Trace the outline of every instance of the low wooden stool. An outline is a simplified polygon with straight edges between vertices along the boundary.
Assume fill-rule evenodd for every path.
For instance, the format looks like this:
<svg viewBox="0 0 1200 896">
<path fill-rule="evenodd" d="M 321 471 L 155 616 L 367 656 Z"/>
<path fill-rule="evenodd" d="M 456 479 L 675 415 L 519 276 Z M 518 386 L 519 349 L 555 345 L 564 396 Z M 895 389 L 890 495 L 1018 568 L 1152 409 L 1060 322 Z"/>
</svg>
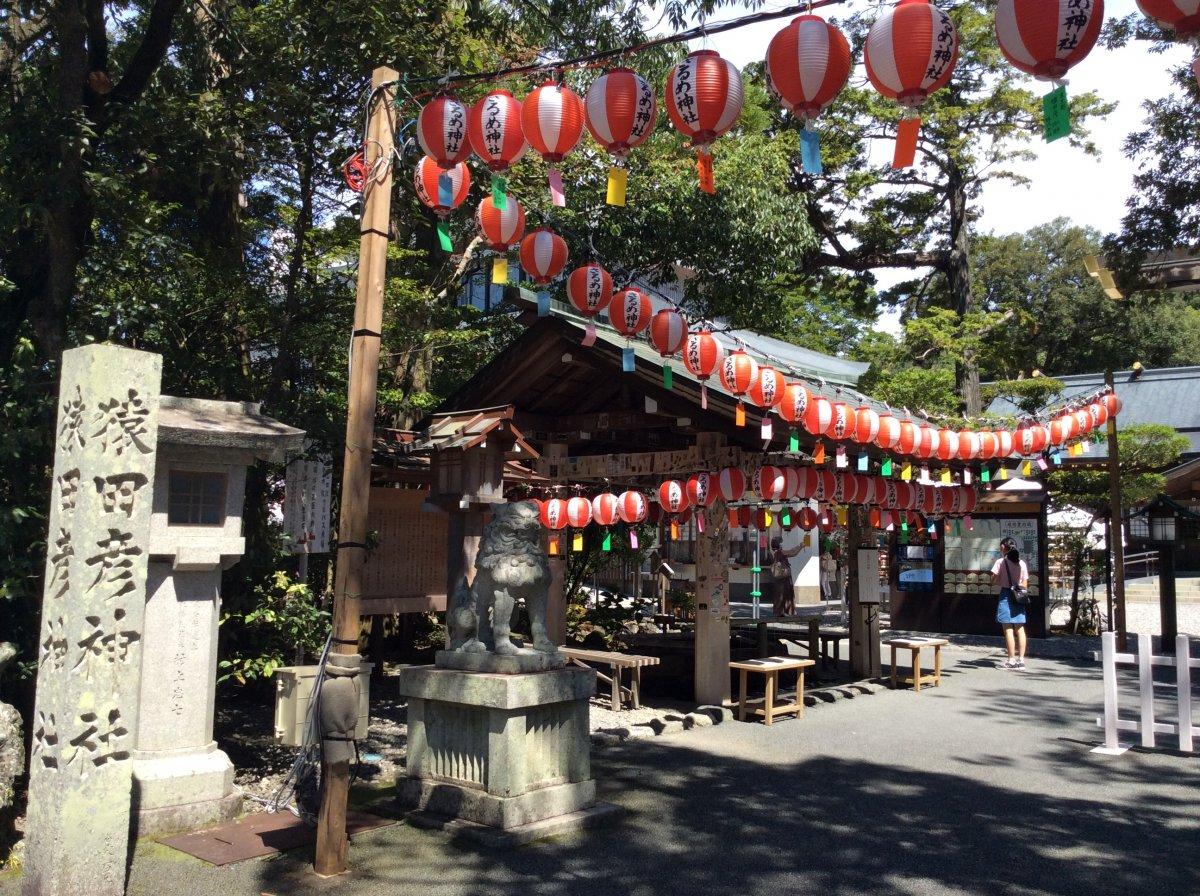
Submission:
<svg viewBox="0 0 1200 896">
<path fill-rule="evenodd" d="M 804 715 L 803 693 L 805 669 L 815 665 L 815 660 L 792 657 L 768 657 L 730 663 L 729 668 L 739 670 L 739 687 L 738 720 L 745 722 L 748 702 L 747 697 L 748 672 L 756 672 L 766 675 L 765 694 L 762 708 L 752 708 L 751 712 L 764 718 L 765 725 L 771 726 L 776 716 L 794 714 L 801 719 Z M 778 693 L 778 678 L 780 672 L 794 670 L 798 673 L 796 701 L 793 703 L 776 707 L 775 702 Z"/>
<path fill-rule="evenodd" d="M 947 639 L 927 638 L 912 638 L 910 639 L 894 639 L 887 642 L 891 649 L 891 687 L 896 690 L 900 684 L 912 684 L 915 692 L 919 692 L 923 684 L 931 684 L 936 687 L 940 685 L 940 674 L 941 670 L 940 655 L 941 647 L 949 643 Z M 911 651 L 911 661 L 912 673 L 910 677 L 899 678 L 897 666 L 897 649 L 906 649 Z M 920 656 L 921 649 L 929 647 L 933 648 L 934 656 L 934 665 L 932 674 L 922 674 Z"/>
</svg>

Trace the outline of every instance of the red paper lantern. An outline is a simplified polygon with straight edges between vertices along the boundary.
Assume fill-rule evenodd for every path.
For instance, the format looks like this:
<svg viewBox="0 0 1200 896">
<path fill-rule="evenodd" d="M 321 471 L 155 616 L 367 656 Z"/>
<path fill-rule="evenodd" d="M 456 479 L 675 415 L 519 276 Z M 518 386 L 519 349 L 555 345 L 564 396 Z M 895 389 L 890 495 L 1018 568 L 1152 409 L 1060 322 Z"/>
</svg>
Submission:
<svg viewBox="0 0 1200 896">
<path fill-rule="evenodd" d="M 632 338 L 649 327 L 652 313 L 651 299 L 642 291 L 632 285 L 616 292 L 613 296 L 609 305 L 609 318 L 614 328 L 627 338 Z"/>
<path fill-rule="evenodd" d="M 750 400 L 760 408 L 769 409 L 779 404 L 783 400 L 785 384 L 783 376 L 774 368 L 767 366 L 758 367 L 758 373 L 748 392 Z"/>
<path fill-rule="evenodd" d="M 851 51 L 847 38 L 838 28 L 816 15 L 806 14 L 794 19 L 772 38 L 767 50 L 765 70 L 768 84 L 785 108 L 803 119 L 814 118 L 833 101 L 847 83 L 852 67 Z"/>
<path fill-rule="evenodd" d="M 1104 17 L 1104 0 L 999 0 L 996 11 L 995 31 L 1001 51 L 1011 64 L 1023 72 L 1045 80 L 1060 80 L 1070 68 L 1084 59 L 1096 43 Z"/>
<path fill-rule="evenodd" d="M 897 452 L 904 455 L 911 455 L 915 453 L 920 440 L 920 431 L 915 423 L 907 419 L 899 422 L 900 433 L 895 446 Z"/>
<path fill-rule="evenodd" d="M 616 68 L 602 75 L 593 82 L 585 97 L 586 124 L 594 139 L 610 154 L 619 158 L 626 156 L 630 150 L 644 142 L 653 131 L 657 113 L 655 91 L 647 81 L 628 68 Z"/>
<path fill-rule="evenodd" d="M 718 340 L 708 330 L 701 330 L 687 334 L 683 356 L 686 368 L 703 383 L 717 370 L 724 357 L 724 350 Z"/>
<path fill-rule="evenodd" d="M 671 513 L 679 513 L 688 507 L 689 501 L 685 485 L 677 480 L 667 480 L 660 485 L 658 493 L 660 504 L 664 511 Z"/>
<path fill-rule="evenodd" d="M 576 269 L 568 276 L 566 290 L 569 301 L 584 317 L 592 318 L 608 307 L 612 297 L 613 286 L 611 277 L 605 269 L 595 262 L 591 262 Z"/>
<path fill-rule="evenodd" d="M 980 447 L 978 457 L 983 460 L 988 460 L 995 457 L 998 446 L 998 441 L 994 432 L 988 431 L 983 431 L 978 434 L 980 442 Z"/>
<path fill-rule="evenodd" d="M 488 168 L 497 173 L 505 171 L 522 156 L 528 147 L 522 126 L 522 105 L 508 90 L 497 90 L 488 94 L 477 102 L 470 111 L 468 129 L 472 150 Z"/>
<path fill-rule="evenodd" d="M 1068 412 L 1061 417 L 1063 424 L 1066 441 L 1070 441 L 1079 436 L 1079 422 L 1076 416 L 1072 412 Z"/>
<path fill-rule="evenodd" d="M 1031 455 L 1041 453 L 1046 447 L 1048 440 L 1048 434 L 1042 425 L 1030 423 L 1023 423 L 1016 431 L 1014 439 L 1016 449 L 1020 454 Z"/>
<path fill-rule="evenodd" d="M 855 412 L 856 425 L 853 434 L 854 440 L 865 445 L 873 444 L 878 436 L 880 429 L 880 415 L 872 408 L 866 405 L 861 405 Z"/>
<path fill-rule="evenodd" d="M 833 420 L 833 406 L 829 400 L 821 396 L 814 395 L 809 402 L 803 417 L 804 428 L 810 433 L 817 436 L 824 435 L 831 425 Z"/>
<path fill-rule="evenodd" d="M 745 493 L 747 484 L 745 474 L 738 468 L 730 467 L 721 470 L 717 475 L 715 484 L 716 490 L 723 501 L 728 503 L 741 500 Z"/>
<path fill-rule="evenodd" d="M 818 527 L 822 533 L 827 534 L 831 533 L 835 527 L 835 520 L 832 511 L 828 508 L 824 508 L 818 518 Z"/>
<path fill-rule="evenodd" d="M 830 501 L 835 500 L 834 496 L 837 488 L 838 482 L 837 476 L 833 471 L 827 470 L 818 470 L 817 475 L 819 484 L 814 498 L 819 501 Z"/>
<path fill-rule="evenodd" d="M 580 496 L 570 498 L 567 502 L 567 518 L 570 525 L 574 528 L 584 528 L 592 521 L 592 503 L 587 498 Z"/>
<path fill-rule="evenodd" d="M 820 487 L 820 480 L 815 469 L 808 467 L 801 467 L 797 469 L 798 481 L 795 497 L 806 500 L 814 499 Z"/>
<path fill-rule="evenodd" d="M 956 455 L 957 459 L 962 460 L 972 460 L 978 457 L 981 449 L 981 442 L 979 434 L 971 429 L 958 432 L 958 447 Z"/>
<path fill-rule="evenodd" d="M 927 460 L 937 456 L 940 442 L 940 434 L 937 428 L 927 424 L 922 424 L 917 429 L 918 436 L 914 451 L 919 458 Z"/>
<path fill-rule="evenodd" d="M 490 195 L 486 196 L 479 205 L 476 217 L 478 227 L 488 246 L 493 252 L 504 253 L 513 245 L 519 241 L 524 233 L 525 219 L 522 204 L 511 194 L 506 194 L 505 208 L 501 210 L 496 208 Z"/>
<path fill-rule="evenodd" d="M 1006 458 L 1011 457 L 1014 453 L 1015 447 L 1013 433 L 1007 430 L 997 430 L 995 434 L 997 441 L 997 445 L 996 458 Z"/>
<path fill-rule="evenodd" d="M 465 164 L 459 163 L 447 168 L 441 166 L 429 156 L 423 156 L 418 162 L 414 170 L 414 184 L 418 198 L 440 218 L 445 218 L 452 211 L 460 206 L 467 196 L 471 181 L 469 171 Z M 449 178 L 450 188 L 448 197 L 441 190 L 440 180 L 443 175 Z M 449 199 L 449 205 L 443 203 L 445 199 Z"/>
<path fill-rule="evenodd" d="M 891 414 L 885 412 L 879 416 L 879 427 L 875 442 L 878 447 L 886 451 L 896 447 L 899 443 L 901 435 L 901 423 Z"/>
<path fill-rule="evenodd" d="M 942 429 L 938 431 L 938 439 L 937 456 L 940 460 L 945 461 L 957 458 L 959 446 L 959 433 L 953 430 Z"/>
<path fill-rule="evenodd" d="M 930 94 L 948 83 L 957 60 L 958 38 L 956 30 L 948 14 L 924 0 L 902 0 L 879 16 L 869 30 L 864 48 L 864 55 L 868 77 L 877 91 L 907 107 L 918 107 Z"/>
<path fill-rule="evenodd" d="M 1087 408 L 1091 422 L 1091 429 L 1094 430 L 1105 424 L 1108 418 L 1107 411 L 1103 404 L 1097 401 L 1089 404 Z"/>
<path fill-rule="evenodd" d="M 817 523 L 817 515 L 813 509 L 809 507 L 804 507 L 799 511 L 798 518 L 798 525 L 805 531 L 810 531 L 816 527 Z"/>
<path fill-rule="evenodd" d="M 781 418 L 792 425 L 796 425 L 801 422 L 811 400 L 811 394 L 807 388 L 800 383 L 790 382 L 784 386 L 783 395 L 778 407 L 778 412 Z"/>
<path fill-rule="evenodd" d="M 1077 435 L 1082 437 L 1088 434 L 1091 430 L 1092 424 L 1090 413 L 1085 409 L 1076 410 L 1072 415 L 1075 422 L 1075 427 Z"/>
<path fill-rule="evenodd" d="M 605 527 L 613 525 L 618 520 L 619 502 L 617 496 L 609 492 L 604 492 L 592 498 L 592 519 L 599 525 Z"/>
<path fill-rule="evenodd" d="M 827 492 L 827 499 L 839 504 L 847 502 L 847 484 L 848 486 L 847 474 L 841 472 L 833 473 L 833 488 L 831 492 Z"/>
<path fill-rule="evenodd" d="M 454 96 L 443 94 L 433 98 L 419 112 L 417 122 L 417 137 L 423 151 L 441 168 L 450 169 L 470 156 L 471 148 L 467 133 L 469 111 L 466 106 Z"/>
<path fill-rule="evenodd" d="M 696 507 L 707 507 L 711 505 L 717 496 L 712 477 L 706 471 L 692 475 L 688 480 L 685 487 L 689 504 Z"/>
<path fill-rule="evenodd" d="M 768 531 L 774 521 L 774 515 L 766 508 L 759 508 L 754 511 L 753 519 L 754 527 L 761 532 Z"/>
<path fill-rule="evenodd" d="M 531 276 L 536 284 L 545 285 L 558 276 L 564 270 L 569 255 L 566 241 L 548 228 L 537 228 L 527 234 L 521 242 L 520 251 L 520 262 L 525 272 Z"/>
<path fill-rule="evenodd" d="M 1100 400 L 1108 412 L 1109 418 L 1115 418 L 1122 407 L 1122 403 L 1115 393 L 1111 392 L 1105 394 Z"/>
<path fill-rule="evenodd" d="M 638 491 L 628 490 L 619 495 L 617 511 L 620 519 L 627 524 L 636 524 L 646 520 L 648 512 L 648 502 L 644 494 Z"/>
<path fill-rule="evenodd" d="M 1177 37 L 1184 40 L 1200 35 L 1200 5 L 1193 0 L 1136 0 L 1142 12 L 1163 28 L 1175 31 Z"/>
<path fill-rule="evenodd" d="M 672 356 L 679 351 L 687 336 L 687 327 L 686 322 L 680 313 L 672 309 L 662 309 L 655 314 L 651 321 L 650 334 L 650 341 L 664 358 Z"/>
<path fill-rule="evenodd" d="M 759 468 L 755 473 L 753 489 L 761 501 L 774 502 L 784 500 L 787 492 L 787 479 L 784 469 L 778 466 L 766 465 Z"/>
<path fill-rule="evenodd" d="M 553 81 L 549 81 L 530 92 L 522 103 L 522 130 L 530 145 L 549 163 L 558 163 L 577 144 L 582 134 L 584 123 L 584 106 L 580 98 L 568 88 Z"/>
<path fill-rule="evenodd" d="M 743 350 L 739 349 L 726 355 L 720 367 L 720 379 L 726 390 L 739 398 L 747 394 L 757 381 L 759 369 L 757 364 L 751 356 Z"/>
<path fill-rule="evenodd" d="M 667 79 L 665 94 L 667 112 L 672 123 L 679 132 L 689 138 L 694 147 L 704 149 L 733 126 L 739 117 L 743 103 L 743 86 L 739 70 L 713 50 L 702 49 L 693 52 L 671 69 Z"/>
<path fill-rule="evenodd" d="M 568 522 L 567 503 L 564 499 L 552 498 L 540 503 L 539 515 L 543 527 L 553 531 L 565 528 Z"/>
<path fill-rule="evenodd" d="M 832 418 L 826 434 L 837 440 L 845 440 L 853 438 L 857 424 L 855 411 L 843 402 L 834 402 L 832 408 Z"/>
<path fill-rule="evenodd" d="M 799 468 L 793 466 L 783 467 L 785 476 L 784 498 L 791 501 L 797 497 L 800 488 L 801 476 Z"/>
<path fill-rule="evenodd" d="M 977 504 L 978 496 L 975 490 L 968 486 L 959 486 L 960 493 L 958 505 L 958 513 L 964 515 L 968 515 L 974 512 Z"/>
</svg>

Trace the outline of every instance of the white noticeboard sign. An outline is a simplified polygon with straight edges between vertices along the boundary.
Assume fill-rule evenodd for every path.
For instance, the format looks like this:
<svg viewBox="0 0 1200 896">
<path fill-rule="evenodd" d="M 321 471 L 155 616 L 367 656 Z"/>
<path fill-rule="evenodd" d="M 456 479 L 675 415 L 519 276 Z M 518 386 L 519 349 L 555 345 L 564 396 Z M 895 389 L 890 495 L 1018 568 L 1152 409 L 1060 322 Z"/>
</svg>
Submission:
<svg viewBox="0 0 1200 896">
<path fill-rule="evenodd" d="M 299 554 L 327 553 L 329 549 L 331 486 L 332 471 L 326 460 L 295 460 L 288 464 L 285 479 L 284 528 L 289 538 L 292 552 Z"/>
<path fill-rule="evenodd" d="M 881 599 L 879 583 L 879 552 L 877 548 L 858 549 L 858 599 L 860 603 L 879 604 Z"/>
</svg>

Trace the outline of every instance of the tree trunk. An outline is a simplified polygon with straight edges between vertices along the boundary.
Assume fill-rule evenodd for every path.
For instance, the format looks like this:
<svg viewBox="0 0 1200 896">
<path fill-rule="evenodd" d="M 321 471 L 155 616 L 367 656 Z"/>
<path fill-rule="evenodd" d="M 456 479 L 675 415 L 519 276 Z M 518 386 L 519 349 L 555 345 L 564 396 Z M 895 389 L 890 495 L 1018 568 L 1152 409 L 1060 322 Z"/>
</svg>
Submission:
<svg viewBox="0 0 1200 896">
<path fill-rule="evenodd" d="M 948 187 L 950 230 L 950 248 L 949 261 L 946 271 L 954 309 L 961 323 L 974 308 L 970 268 L 969 241 L 969 214 L 966 182 L 962 171 L 956 166 L 951 166 Z M 955 360 L 956 386 L 964 413 L 969 416 L 978 416 L 982 411 L 976 350 L 967 340 L 961 357 Z"/>
</svg>

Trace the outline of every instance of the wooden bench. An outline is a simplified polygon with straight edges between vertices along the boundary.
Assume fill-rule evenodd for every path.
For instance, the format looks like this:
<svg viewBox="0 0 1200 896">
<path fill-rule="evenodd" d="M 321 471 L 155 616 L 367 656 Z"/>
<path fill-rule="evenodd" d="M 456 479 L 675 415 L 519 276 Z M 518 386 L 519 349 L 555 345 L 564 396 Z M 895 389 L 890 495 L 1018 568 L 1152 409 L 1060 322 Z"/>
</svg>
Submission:
<svg viewBox="0 0 1200 896">
<path fill-rule="evenodd" d="M 802 719 L 804 715 L 804 670 L 815 665 L 815 660 L 792 657 L 770 657 L 759 659 L 731 662 L 728 667 L 739 671 L 738 721 L 745 721 L 748 701 L 747 696 L 748 673 L 753 672 L 765 675 L 765 695 L 762 708 L 750 710 L 753 714 L 762 716 L 766 725 L 772 725 L 776 716 L 793 714 Z M 779 672 L 795 670 L 798 674 L 795 703 L 778 706 L 774 705 L 778 694 Z"/>
<path fill-rule="evenodd" d="M 660 661 L 659 657 L 624 654 L 616 652 L 563 647 L 559 647 L 560 652 L 575 664 L 582 667 L 591 668 L 589 664 L 610 666 L 611 676 L 597 671 L 599 678 L 611 685 L 611 706 L 614 711 L 620 711 L 623 696 L 628 697 L 632 709 L 640 709 L 640 696 L 641 668 L 648 666 L 658 665 Z M 630 669 L 630 685 L 627 689 L 621 683 L 621 674 L 623 669 Z"/>
<path fill-rule="evenodd" d="M 941 647 L 949 643 L 947 639 L 927 638 L 913 638 L 911 639 L 894 639 L 887 642 L 891 649 L 891 686 L 894 690 L 901 684 L 912 684 L 915 692 L 919 692 L 923 684 L 931 684 L 936 687 L 940 685 L 940 674 L 941 670 L 940 653 Z M 898 677 L 897 649 L 911 651 L 911 677 Z M 920 651 L 925 648 L 932 648 L 934 653 L 934 665 L 932 674 L 924 675 L 921 671 Z"/>
</svg>

